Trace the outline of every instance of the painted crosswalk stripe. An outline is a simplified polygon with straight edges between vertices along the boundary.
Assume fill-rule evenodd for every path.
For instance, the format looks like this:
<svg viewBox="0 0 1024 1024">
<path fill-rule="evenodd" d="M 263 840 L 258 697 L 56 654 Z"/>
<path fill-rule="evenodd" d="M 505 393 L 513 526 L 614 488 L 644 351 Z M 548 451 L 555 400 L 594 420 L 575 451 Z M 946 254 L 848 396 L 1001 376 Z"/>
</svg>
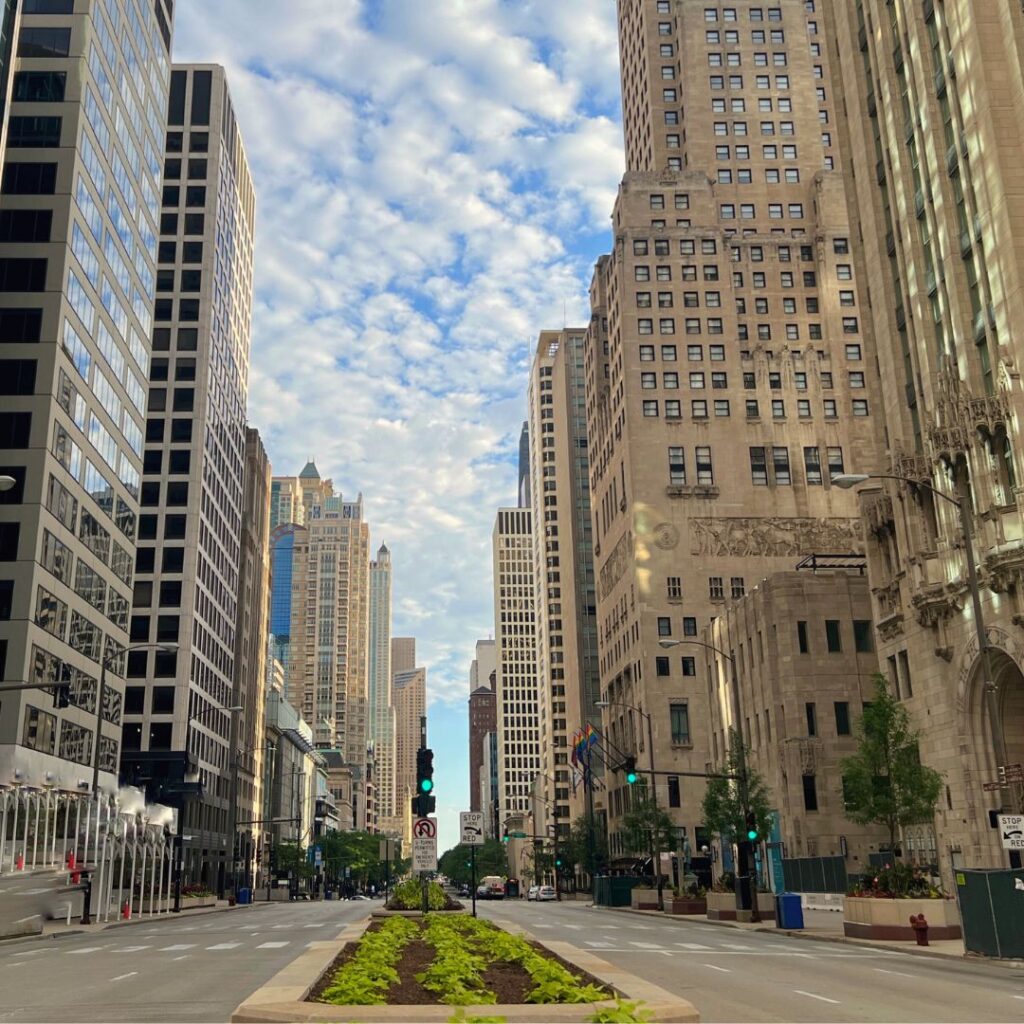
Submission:
<svg viewBox="0 0 1024 1024">
<path fill-rule="evenodd" d="M 835 1005 L 839 1005 L 839 1001 L 802 990 L 792 990 L 796 993 L 810 998 L 829 1003 Z"/>
<path fill-rule="evenodd" d="M 88 947 L 67 951 L 67 955 L 81 955 L 100 951 L 106 948 L 105 946 L 100 946 L 96 947 Z"/>
<path fill-rule="evenodd" d="M 15 953 L 12 955 L 19 957 L 36 955 L 45 951 L 41 949 L 34 949 L 32 950 Z"/>
<path fill-rule="evenodd" d="M 711 948 L 702 944 L 695 943 L 677 942 L 676 945 L 694 951 L 707 951 Z"/>
<path fill-rule="evenodd" d="M 730 969 L 727 969 L 716 965 L 704 963 L 706 964 L 702 965 L 710 969 L 724 973 L 731 973 Z"/>
<path fill-rule="evenodd" d="M 236 948 L 242 944 L 238 942 L 230 942 L 226 943 L 222 943 L 206 947 L 208 951 L 226 950 Z"/>
<path fill-rule="evenodd" d="M 291 944 L 287 941 L 280 941 L 276 942 L 266 942 L 257 946 L 256 949 L 264 949 L 281 948 Z"/>
<path fill-rule="evenodd" d="M 735 950 L 748 951 L 754 948 L 746 945 L 726 943 L 719 943 L 720 948 Z"/>
<path fill-rule="evenodd" d="M 610 942 L 590 941 L 586 941 L 585 945 L 589 947 L 607 949 L 613 947 L 614 943 Z"/>
<path fill-rule="evenodd" d="M 874 971 L 891 975 L 895 975 L 907 978 L 915 978 L 919 976 L 903 972 L 879 968 L 873 968 Z"/>
<path fill-rule="evenodd" d="M 652 950 L 660 950 L 663 948 L 661 945 L 652 943 L 631 941 L 630 945 L 638 948 Z"/>
<path fill-rule="evenodd" d="M 138 972 L 135 971 L 117 976 L 109 980 L 112 982 L 123 980 L 138 974 Z"/>
<path fill-rule="evenodd" d="M 110 952 L 117 953 L 130 953 L 149 949 L 152 947 L 148 945 L 137 945 L 133 946 L 129 946 L 120 948 L 115 948 Z"/>
<path fill-rule="evenodd" d="M 175 944 L 167 947 L 163 947 L 158 951 L 173 951 L 175 952 L 195 948 L 195 944 L 189 943 L 187 944 Z"/>
</svg>

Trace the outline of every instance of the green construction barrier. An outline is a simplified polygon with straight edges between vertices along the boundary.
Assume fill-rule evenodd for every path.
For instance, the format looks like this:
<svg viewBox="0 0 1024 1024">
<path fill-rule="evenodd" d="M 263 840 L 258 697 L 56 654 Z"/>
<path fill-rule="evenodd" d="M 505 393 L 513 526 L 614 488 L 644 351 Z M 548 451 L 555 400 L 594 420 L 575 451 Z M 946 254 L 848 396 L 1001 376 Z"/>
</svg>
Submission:
<svg viewBox="0 0 1024 1024">
<path fill-rule="evenodd" d="M 966 951 L 997 958 L 1024 958 L 1024 870 L 978 869 L 961 869 L 954 872 Z"/>
</svg>

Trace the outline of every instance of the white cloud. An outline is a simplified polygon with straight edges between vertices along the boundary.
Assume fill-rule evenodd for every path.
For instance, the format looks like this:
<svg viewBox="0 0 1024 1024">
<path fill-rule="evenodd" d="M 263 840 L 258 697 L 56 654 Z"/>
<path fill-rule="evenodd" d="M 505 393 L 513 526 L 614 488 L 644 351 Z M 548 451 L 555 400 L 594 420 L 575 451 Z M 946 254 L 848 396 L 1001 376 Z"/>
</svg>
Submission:
<svg viewBox="0 0 1024 1024">
<path fill-rule="evenodd" d="M 493 631 L 490 542 L 496 507 L 514 500 L 518 431 L 525 412 L 526 369 L 539 330 L 586 319 L 586 291 L 595 255 L 594 233 L 605 229 L 621 168 L 614 5 L 583 0 L 444 0 L 289 0 L 288 4 L 185 0 L 177 5 L 175 59 L 224 63 L 258 194 L 256 293 L 249 416 L 264 435 L 276 473 L 296 473 L 310 455 L 347 495 L 362 491 L 375 545 L 386 540 L 395 558 L 395 633 L 416 635 L 434 700 L 463 701 L 474 642 Z"/>
</svg>

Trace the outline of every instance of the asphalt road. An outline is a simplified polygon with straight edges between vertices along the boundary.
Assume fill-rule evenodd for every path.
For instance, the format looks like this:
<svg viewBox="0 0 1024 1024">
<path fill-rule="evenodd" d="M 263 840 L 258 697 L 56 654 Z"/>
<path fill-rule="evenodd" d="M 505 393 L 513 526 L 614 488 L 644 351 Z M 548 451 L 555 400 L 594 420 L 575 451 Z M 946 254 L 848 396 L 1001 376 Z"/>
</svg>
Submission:
<svg viewBox="0 0 1024 1024">
<path fill-rule="evenodd" d="M 569 902 L 537 904 L 512 900 L 477 903 L 482 917 L 515 922 L 539 938 L 566 941 L 616 963 L 694 1004 L 705 1022 L 1014 1022 L 1024 1021 L 1024 972 L 994 965 L 983 965 L 742 930 L 704 923 L 667 921 Z"/>
<path fill-rule="evenodd" d="M 239 1003 L 305 950 L 310 942 L 334 939 L 348 923 L 366 916 L 375 902 L 273 903 L 196 916 L 159 917 L 153 921 L 61 938 L 4 942 L 0 948 L 0 1022 L 226 1022 Z"/>
</svg>

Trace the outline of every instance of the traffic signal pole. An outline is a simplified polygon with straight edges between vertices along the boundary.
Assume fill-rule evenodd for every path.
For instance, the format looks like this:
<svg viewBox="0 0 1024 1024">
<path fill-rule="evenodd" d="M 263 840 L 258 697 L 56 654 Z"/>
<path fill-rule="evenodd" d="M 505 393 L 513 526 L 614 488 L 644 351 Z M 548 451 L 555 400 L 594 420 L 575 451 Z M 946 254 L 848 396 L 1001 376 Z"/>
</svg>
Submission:
<svg viewBox="0 0 1024 1024">
<path fill-rule="evenodd" d="M 472 915 L 474 918 L 477 916 L 476 903 L 476 845 L 470 846 L 471 854 L 471 887 Z"/>
</svg>

